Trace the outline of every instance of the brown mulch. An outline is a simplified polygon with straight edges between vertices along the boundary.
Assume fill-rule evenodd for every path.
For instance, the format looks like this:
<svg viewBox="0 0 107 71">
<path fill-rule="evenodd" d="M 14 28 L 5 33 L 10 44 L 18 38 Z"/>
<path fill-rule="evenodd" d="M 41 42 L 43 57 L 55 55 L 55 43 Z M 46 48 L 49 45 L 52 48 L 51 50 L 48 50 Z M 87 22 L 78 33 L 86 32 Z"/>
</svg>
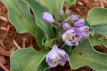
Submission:
<svg viewBox="0 0 107 71">
<path fill-rule="evenodd" d="M 86 17 L 88 12 L 91 8 L 96 7 L 107 8 L 107 0 L 77 0 L 77 1 L 76 5 L 70 7 L 71 10 L 75 13 L 82 16 Z"/>
<path fill-rule="evenodd" d="M 21 34 L 17 33 L 14 27 L 14 25 L 13 27 L 11 23 L 9 23 L 9 21 L 7 19 L 7 10 L 6 8 L 0 0 L 0 66 L 3 70 L 4 71 L 9 71 L 10 67 L 10 63 L 9 58 L 12 53 L 16 50 L 21 48 L 32 47 L 36 48 L 37 47 L 35 39 L 29 34 L 27 33 Z M 77 5 L 75 5 L 69 8 L 73 11 L 73 12 L 77 14 L 85 17 L 87 16 L 87 12 L 92 8 L 94 7 L 98 7 L 107 8 L 107 0 L 78 0 L 76 4 Z M 59 66 L 56 68 L 52 69 L 52 71 L 72 71 L 69 66 L 67 62 L 67 65 L 63 68 Z M 90 68 L 84 67 L 81 68 L 77 70 L 73 70 L 76 71 L 94 71 Z M 61 70 L 55 70 L 59 68 L 59 69 L 63 69 Z"/>
</svg>

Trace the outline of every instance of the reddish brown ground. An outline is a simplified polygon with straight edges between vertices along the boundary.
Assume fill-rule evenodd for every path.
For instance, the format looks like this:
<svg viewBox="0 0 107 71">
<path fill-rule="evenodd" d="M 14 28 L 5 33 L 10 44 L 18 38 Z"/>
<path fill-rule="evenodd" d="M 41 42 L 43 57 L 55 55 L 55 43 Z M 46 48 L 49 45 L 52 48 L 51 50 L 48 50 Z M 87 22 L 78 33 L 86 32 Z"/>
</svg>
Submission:
<svg viewBox="0 0 107 71">
<path fill-rule="evenodd" d="M 9 71 L 10 67 L 9 57 L 11 53 L 15 51 L 16 49 L 20 49 L 17 47 L 23 48 L 28 47 L 32 47 L 33 45 L 34 49 L 36 47 L 36 43 L 34 38 L 30 35 L 26 33 L 27 34 L 21 34 L 17 33 L 14 27 L 14 26 L 11 25 L 7 19 L 7 11 L 5 7 L 1 2 L 1 0 L 0 1 L 0 66 L 3 70 L 4 71 Z M 107 0 L 77 0 L 79 1 L 75 4 L 77 5 L 72 6 L 70 9 L 75 13 L 82 16 L 86 17 L 87 13 L 91 8 L 96 6 L 104 8 L 107 8 Z M 69 64 L 68 63 L 63 67 L 59 66 L 50 70 L 55 71 L 94 71 L 91 68 L 83 67 L 77 70 L 70 70 Z M 96 49 L 103 52 L 106 52 L 107 54 L 107 50 L 105 49 Z"/>
</svg>

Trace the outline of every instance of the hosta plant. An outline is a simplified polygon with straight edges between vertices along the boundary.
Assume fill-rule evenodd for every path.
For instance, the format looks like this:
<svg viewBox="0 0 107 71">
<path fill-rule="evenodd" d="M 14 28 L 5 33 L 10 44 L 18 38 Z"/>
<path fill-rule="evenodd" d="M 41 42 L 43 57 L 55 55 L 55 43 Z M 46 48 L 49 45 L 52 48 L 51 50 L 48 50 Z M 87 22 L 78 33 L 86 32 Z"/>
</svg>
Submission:
<svg viewBox="0 0 107 71">
<path fill-rule="evenodd" d="M 68 61 L 71 67 L 71 68 L 75 69 L 79 68 L 83 66 L 89 66 L 95 70 L 101 71 L 104 70 L 106 71 L 107 69 L 107 54 L 96 51 L 93 47 L 97 45 L 104 45 L 106 49 L 107 43 L 107 39 L 105 38 L 100 39 L 101 35 L 102 36 L 106 37 L 107 33 L 107 9 L 102 8 L 98 8 L 96 7 L 92 9 L 88 12 L 88 14 L 87 18 L 82 17 L 75 14 L 68 9 L 71 5 L 75 4 L 76 0 L 2 0 L 3 4 L 4 3 L 8 10 L 8 18 L 10 22 L 14 25 L 16 29 L 19 33 L 23 33 L 27 32 L 33 36 L 37 42 L 37 44 L 41 49 L 42 50 L 38 51 L 32 48 L 28 48 L 17 50 L 12 54 L 10 58 L 11 66 L 11 71 L 49 71 L 49 69 L 55 67 L 59 65 L 64 66 L 66 63 Z M 64 6 L 65 4 L 68 8 L 63 10 Z"/>
</svg>

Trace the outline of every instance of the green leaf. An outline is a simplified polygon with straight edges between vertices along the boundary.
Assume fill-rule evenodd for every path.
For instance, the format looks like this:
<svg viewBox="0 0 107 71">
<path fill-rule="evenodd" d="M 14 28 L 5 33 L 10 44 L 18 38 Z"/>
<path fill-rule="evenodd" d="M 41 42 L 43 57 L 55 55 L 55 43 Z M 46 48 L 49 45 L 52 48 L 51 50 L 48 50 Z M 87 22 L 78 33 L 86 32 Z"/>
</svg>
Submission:
<svg viewBox="0 0 107 71">
<path fill-rule="evenodd" d="M 24 0 L 2 0 L 3 4 L 4 3 L 8 10 L 9 16 L 8 17 L 10 22 L 14 25 L 16 29 L 19 33 L 23 33 L 28 32 L 34 36 L 35 31 L 36 27 L 35 21 L 33 16 L 31 15 L 30 10 L 27 4 L 22 1 Z"/>
<path fill-rule="evenodd" d="M 20 0 L 9 0 L 11 1 L 7 0 L 2 0 L 3 2 L 6 6 L 8 10 L 9 14 L 8 19 L 9 17 L 9 20 L 15 27 L 17 31 L 21 33 L 28 32 L 34 36 L 35 37 L 39 47 L 44 47 L 40 44 L 43 44 L 41 42 L 44 36 L 43 32 L 40 30 L 42 29 L 40 29 L 36 26 L 34 16 L 31 15 L 30 10 L 28 6 L 24 1 Z"/>
<path fill-rule="evenodd" d="M 54 42 L 55 42 L 57 38 L 53 38 L 55 39 L 46 40 L 46 43 L 45 41 L 44 46 L 48 47 L 52 47 Z"/>
<path fill-rule="evenodd" d="M 100 25 L 94 25 L 92 26 L 94 31 L 94 34 L 100 34 L 107 35 L 107 24 L 104 24 Z"/>
<path fill-rule="evenodd" d="M 9 70 L 14 71 L 37 71 L 38 68 L 41 63 L 44 59 L 47 52 L 45 51 L 40 51 L 40 52 L 35 50 L 32 48 L 28 48 L 24 49 L 18 50 L 13 53 L 10 58 L 11 64 L 11 69 Z"/>
<path fill-rule="evenodd" d="M 92 46 L 101 45 L 107 46 L 107 39 L 101 38 L 103 36 L 99 35 L 93 35 L 95 36 L 91 36 L 89 39 L 90 42 Z"/>
<path fill-rule="evenodd" d="M 36 41 L 37 43 L 40 48 L 46 48 L 42 45 L 42 41 L 45 36 L 42 30 L 38 27 L 37 28 L 35 33 Z"/>
<path fill-rule="evenodd" d="M 107 54 L 102 54 L 95 51 L 90 44 L 91 43 L 87 40 L 84 40 L 84 41 L 79 44 L 81 45 L 76 46 L 78 47 L 74 49 L 71 54 L 70 57 L 71 61 L 70 59 L 70 63 L 72 67 L 72 68 L 76 69 L 82 67 L 82 66 L 87 65 L 95 69 L 96 70 L 100 70 L 98 71 L 103 70 L 107 70 Z"/>
<path fill-rule="evenodd" d="M 106 21 L 107 17 L 107 9 L 103 8 L 96 8 L 98 7 L 91 9 L 88 13 L 87 20 L 89 24 L 90 22 L 90 26 L 91 24 L 94 30 L 94 34 L 100 34 L 107 35 L 106 29 L 107 31 L 106 27 L 107 29 L 107 19 Z"/>
<path fill-rule="evenodd" d="M 90 24 L 91 25 L 96 25 L 107 24 L 107 9 L 103 8 L 98 8 L 96 7 L 92 9 L 88 12 L 87 20 Z"/>
<path fill-rule="evenodd" d="M 49 67 L 47 63 L 46 64 L 46 60 L 43 60 L 41 64 L 39 66 L 37 70 L 38 71 L 45 71 L 49 69 Z"/>
<path fill-rule="evenodd" d="M 42 16 L 44 12 L 50 12 L 48 8 L 39 3 L 38 1 L 34 0 L 25 0 L 28 5 L 30 6 L 34 13 L 36 21 L 37 26 L 41 29 L 47 38 L 53 38 L 54 37 L 52 31 L 52 26 L 51 25 L 46 23 L 43 19 Z"/>
<path fill-rule="evenodd" d="M 78 1 L 76 0 L 66 0 L 67 4 L 71 6 L 72 5 L 73 5 Z"/>
<path fill-rule="evenodd" d="M 62 9 L 63 9 L 64 1 L 65 0 L 41 0 L 39 1 L 45 5 L 45 6 L 49 7 L 55 17 L 56 20 L 58 21 L 60 17 L 59 14 L 59 10 Z"/>
<path fill-rule="evenodd" d="M 61 48 L 62 49 L 65 51 L 66 51 L 67 54 L 70 55 L 70 53 L 72 49 L 73 48 L 65 44 L 63 44 Z"/>
</svg>

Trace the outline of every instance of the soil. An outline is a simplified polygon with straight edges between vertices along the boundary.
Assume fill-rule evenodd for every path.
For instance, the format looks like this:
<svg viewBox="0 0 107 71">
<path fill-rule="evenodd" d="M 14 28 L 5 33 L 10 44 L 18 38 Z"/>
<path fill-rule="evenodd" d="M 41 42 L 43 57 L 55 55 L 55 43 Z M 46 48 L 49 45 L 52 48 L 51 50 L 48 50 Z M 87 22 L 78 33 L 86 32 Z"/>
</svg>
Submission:
<svg viewBox="0 0 107 71">
<path fill-rule="evenodd" d="M 7 14 L 7 10 L 6 8 L 1 1 L 1 0 L 0 1 L 0 68 L 1 66 L 0 71 L 10 71 L 10 55 L 16 50 L 22 48 L 30 47 L 34 47 L 36 49 L 40 49 L 36 47 L 39 47 L 36 44 L 36 40 L 31 35 L 27 33 L 21 34 L 17 33 L 17 32 L 14 26 L 8 21 L 7 16 L 8 12 Z M 86 17 L 87 16 L 87 12 L 92 8 L 94 7 L 98 7 L 107 8 L 107 0 L 77 0 L 77 3 L 69 8 L 74 12 L 74 13 L 79 15 L 82 16 Z M 64 67 L 60 66 L 55 67 L 57 68 L 52 68 L 51 71 L 95 71 L 89 67 L 85 66 L 80 68 L 76 70 L 71 69 L 68 62 L 67 62 L 65 66 Z M 107 49 L 103 47 L 99 49 L 96 47 L 95 46 L 96 50 L 97 50 L 104 53 L 107 53 Z"/>
</svg>

